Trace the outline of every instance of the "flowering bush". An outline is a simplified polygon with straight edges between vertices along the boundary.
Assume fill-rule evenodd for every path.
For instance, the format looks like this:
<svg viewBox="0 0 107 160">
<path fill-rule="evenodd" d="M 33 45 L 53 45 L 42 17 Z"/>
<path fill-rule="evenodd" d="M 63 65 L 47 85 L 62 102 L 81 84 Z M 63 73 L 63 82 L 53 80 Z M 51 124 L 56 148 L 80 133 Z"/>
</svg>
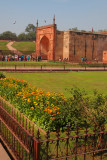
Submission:
<svg viewBox="0 0 107 160">
<path fill-rule="evenodd" d="M 2 73 L 0 73 L 0 79 L 3 78 L 5 78 L 5 75 Z"/>
<path fill-rule="evenodd" d="M 102 95 L 100 95 L 96 94 L 94 98 L 90 99 L 85 95 L 80 90 L 76 88 L 70 90 L 71 94 L 71 98 L 67 98 L 63 95 L 59 93 L 55 92 L 54 93 L 48 92 L 46 93 L 42 90 L 35 87 L 30 86 L 26 81 L 9 78 L 3 78 L 5 79 L 0 79 L 0 95 L 7 100 L 14 104 L 15 108 L 16 107 L 30 119 L 36 123 L 38 125 L 44 129 L 49 129 L 47 130 L 53 131 L 57 129 L 58 128 L 60 128 L 64 130 L 69 125 L 73 128 L 77 127 L 77 123 L 80 126 L 84 126 L 86 122 L 91 123 L 94 121 L 95 123 L 104 124 L 106 121 L 106 115 L 102 113 L 106 113 L 106 98 Z"/>
</svg>

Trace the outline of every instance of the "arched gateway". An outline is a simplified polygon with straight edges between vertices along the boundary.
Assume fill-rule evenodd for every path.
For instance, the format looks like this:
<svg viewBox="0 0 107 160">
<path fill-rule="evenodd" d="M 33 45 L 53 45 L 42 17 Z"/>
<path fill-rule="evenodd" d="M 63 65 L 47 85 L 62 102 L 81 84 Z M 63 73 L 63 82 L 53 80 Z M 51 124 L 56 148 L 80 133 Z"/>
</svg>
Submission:
<svg viewBox="0 0 107 160">
<path fill-rule="evenodd" d="M 81 62 L 81 59 L 82 57 L 86 59 L 90 62 L 100 62 L 107 63 L 107 54 L 106 56 L 107 48 L 107 34 L 95 33 L 87 32 L 75 31 L 71 30 L 65 31 L 61 31 L 57 30 L 55 22 L 55 16 L 53 19 L 53 24 L 40 27 L 38 27 L 38 22 L 37 20 L 36 43 L 36 55 L 37 59 L 40 55 L 42 58 L 43 59 L 57 61 L 63 61 L 76 62 Z"/>
<path fill-rule="evenodd" d="M 43 58 L 41 59 L 54 60 L 55 60 L 55 46 L 56 30 L 55 18 L 54 16 L 53 23 L 54 24 L 40 27 L 38 27 L 38 23 L 37 21 L 36 36 L 36 57 L 38 58 L 40 56 Z"/>
</svg>

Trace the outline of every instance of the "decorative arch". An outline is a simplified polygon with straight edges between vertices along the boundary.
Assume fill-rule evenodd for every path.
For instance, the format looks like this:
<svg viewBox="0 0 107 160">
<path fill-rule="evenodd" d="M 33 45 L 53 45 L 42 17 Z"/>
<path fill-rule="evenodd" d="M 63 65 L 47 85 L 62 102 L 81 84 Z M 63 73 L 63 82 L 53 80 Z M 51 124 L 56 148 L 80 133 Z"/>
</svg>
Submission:
<svg viewBox="0 0 107 160">
<path fill-rule="evenodd" d="M 40 27 L 37 26 L 36 31 L 36 57 L 39 58 L 37 57 L 42 56 L 42 59 L 53 60 L 55 60 L 55 48 L 56 32 L 56 24 L 51 24 L 53 25 L 49 25 Z"/>
<path fill-rule="evenodd" d="M 43 59 L 48 59 L 48 54 L 50 47 L 49 43 L 49 39 L 45 36 L 43 36 L 43 37 L 40 41 L 40 55 L 42 58 Z"/>
</svg>

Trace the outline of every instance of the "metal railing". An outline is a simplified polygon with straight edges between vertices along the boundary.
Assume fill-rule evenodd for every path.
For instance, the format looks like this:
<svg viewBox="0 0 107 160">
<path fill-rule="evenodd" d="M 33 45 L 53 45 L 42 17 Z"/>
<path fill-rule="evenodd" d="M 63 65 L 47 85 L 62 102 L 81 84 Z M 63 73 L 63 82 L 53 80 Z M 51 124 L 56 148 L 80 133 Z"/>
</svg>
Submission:
<svg viewBox="0 0 107 160">
<path fill-rule="evenodd" d="M 98 131 L 96 127 L 94 129 L 93 133 L 88 133 L 88 129 L 86 126 L 86 131 L 85 129 L 84 134 L 79 134 L 79 129 L 77 126 L 77 129 L 74 136 L 70 135 L 71 133 L 70 129 L 68 128 L 67 132 L 65 137 L 60 137 L 61 135 L 59 131 L 56 134 L 56 138 L 54 139 L 49 139 L 49 132 L 47 135 L 45 140 L 39 142 L 40 144 L 40 149 L 44 150 L 45 151 L 40 154 L 40 159 L 53 160 L 59 160 L 63 159 L 70 160 L 78 160 L 76 159 L 86 160 L 88 159 L 93 160 L 97 158 L 99 160 L 103 160 L 105 151 L 107 152 L 107 132 L 102 128 Z"/>
<path fill-rule="evenodd" d="M 93 128 L 93 132 L 87 125 L 85 130 L 81 130 L 81 129 L 77 127 L 78 128 L 74 131 L 70 130 L 69 126 L 66 132 L 62 132 L 58 129 L 57 132 L 50 133 L 52 132 L 46 132 L 39 128 L 31 121 L 22 114 L 16 109 L 1 98 L 0 99 L 0 136 L 4 142 L 8 145 L 9 149 L 12 151 L 12 155 L 13 159 L 22 160 L 59 160 L 63 159 L 70 160 L 75 160 L 79 159 L 83 160 L 93 160 L 97 158 L 99 160 L 106 160 L 107 156 L 106 158 L 105 152 L 107 152 L 107 132 L 103 126 L 100 127 L 96 126 Z"/>
<path fill-rule="evenodd" d="M 18 65 L 7 66 L 5 65 L 0 66 L 0 71 L 107 71 L 107 67 L 106 66 L 100 67 L 85 67 L 87 66 L 83 67 L 72 67 L 64 65 L 57 66 L 56 64 L 56 66 L 54 65 L 55 66 L 49 65 L 44 66 L 46 65 L 32 65 L 32 66 L 24 64 L 24 66 Z"/>
</svg>

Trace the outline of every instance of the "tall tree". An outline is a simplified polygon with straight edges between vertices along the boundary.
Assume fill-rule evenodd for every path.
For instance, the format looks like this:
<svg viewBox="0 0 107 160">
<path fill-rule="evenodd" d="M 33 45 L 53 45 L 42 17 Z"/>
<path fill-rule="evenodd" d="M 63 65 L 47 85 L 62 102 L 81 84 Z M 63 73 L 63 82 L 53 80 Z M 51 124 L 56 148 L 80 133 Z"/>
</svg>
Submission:
<svg viewBox="0 0 107 160">
<path fill-rule="evenodd" d="M 0 36 L 0 39 L 5 40 L 17 40 L 17 38 L 16 34 L 9 31 L 5 31 L 7 32 L 3 32 Z"/>
<path fill-rule="evenodd" d="M 27 39 L 27 37 L 25 33 L 22 33 L 18 35 L 18 40 L 21 41 L 26 41 Z"/>
<path fill-rule="evenodd" d="M 28 25 L 25 30 L 25 32 L 29 32 L 27 33 L 32 32 L 36 32 L 36 27 L 32 24 L 28 24 Z"/>
<path fill-rule="evenodd" d="M 26 26 L 25 32 L 27 32 L 26 37 L 27 40 L 36 40 L 36 27 L 32 24 L 28 24 L 27 28 Z"/>
</svg>

